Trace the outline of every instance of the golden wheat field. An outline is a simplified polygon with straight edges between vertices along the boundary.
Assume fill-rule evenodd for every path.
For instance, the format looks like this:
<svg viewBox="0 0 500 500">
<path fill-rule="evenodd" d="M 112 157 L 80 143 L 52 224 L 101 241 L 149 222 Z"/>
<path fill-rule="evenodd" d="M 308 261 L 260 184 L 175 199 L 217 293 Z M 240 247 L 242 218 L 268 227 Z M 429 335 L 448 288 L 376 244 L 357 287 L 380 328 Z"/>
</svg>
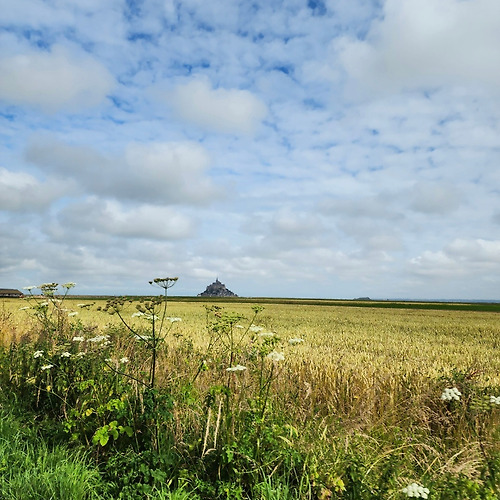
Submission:
<svg viewBox="0 0 500 500">
<path fill-rule="evenodd" d="M 408 373 L 434 377 L 452 370 L 474 370 L 478 381 L 494 385 L 500 384 L 500 315 L 493 312 L 481 312 L 353 307 L 268 303 L 255 319 L 256 324 L 281 337 L 288 364 L 305 364 L 324 373 L 338 371 L 340 366 L 354 373 L 380 377 Z M 173 327 L 172 333 L 191 339 L 201 349 L 206 341 L 206 308 L 204 303 L 170 300 L 167 315 L 182 318 Z M 22 334 L 34 326 L 27 299 L 2 299 L 0 303 L 1 324 L 3 343 Z M 69 298 L 64 303 L 68 311 L 78 313 L 70 319 L 104 328 L 108 325 L 121 323 L 119 319 L 97 309 L 105 304 L 104 300 Z M 219 307 L 243 314 L 248 322 L 253 316 L 252 304 L 241 302 L 217 303 Z M 124 312 L 124 319 L 136 324 L 142 320 L 131 317 L 136 310 L 133 303 Z M 299 345 L 290 346 L 287 341 L 292 338 L 300 338 L 305 341 Z M 81 304 L 92 304 L 88 309 Z"/>
</svg>

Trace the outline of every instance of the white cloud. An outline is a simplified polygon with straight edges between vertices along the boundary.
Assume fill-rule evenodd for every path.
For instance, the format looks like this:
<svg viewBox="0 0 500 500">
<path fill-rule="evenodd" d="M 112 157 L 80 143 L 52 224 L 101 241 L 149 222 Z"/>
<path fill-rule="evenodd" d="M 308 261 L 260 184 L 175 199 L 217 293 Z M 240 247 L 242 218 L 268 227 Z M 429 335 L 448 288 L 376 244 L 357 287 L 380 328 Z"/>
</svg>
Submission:
<svg viewBox="0 0 500 500">
<path fill-rule="evenodd" d="M 373 22 L 365 40 L 342 38 L 334 42 L 340 60 L 349 74 L 364 85 L 374 88 L 417 88 L 424 86 L 477 83 L 495 87 L 500 84 L 500 3 L 496 0 L 477 0 L 473 1 L 449 0 L 385 0 L 383 17 Z"/>
<path fill-rule="evenodd" d="M 159 239 L 173 240 L 182 239 L 192 236 L 194 231 L 193 221 L 188 217 L 170 207 L 166 207 L 150 205 L 143 205 L 126 207 L 115 201 L 92 198 L 84 202 L 71 205 L 62 211 L 60 218 L 62 225 L 66 227 L 66 231 L 74 231 L 77 227 L 79 232 L 96 232 L 108 236 L 117 236 L 127 238 L 145 238 L 154 240 Z"/>
<path fill-rule="evenodd" d="M 413 210 L 428 214 L 442 214 L 450 212 L 458 208 L 460 204 L 460 198 L 457 190 L 450 186 L 440 183 L 430 183 L 420 182 L 415 184 L 410 195 L 411 203 L 410 205 Z"/>
<path fill-rule="evenodd" d="M 64 193 L 65 189 L 65 185 L 52 182 L 41 182 L 33 176 L 27 173 L 21 172 L 14 172 L 0 166 L 0 209 L 7 211 L 19 211 L 42 210 L 46 209 L 52 202 Z"/>
<path fill-rule="evenodd" d="M 121 155 L 102 155 L 91 146 L 75 146 L 64 143 L 50 135 L 44 134 L 34 137 L 25 155 L 29 161 L 58 177 L 64 178 L 71 176 L 83 191 L 90 194 L 98 194 L 118 199 L 165 205 L 176 204 L 207 204 L 221 196 L 221 191 L 213 183 L 207 173 L 211 159 L 206 150 L 197 143 L 186 141 L 178 142 L 129 143 Z"/>
<path fill-rule="evenodd" d="M 39 108 L 48 113 L 53 113 L 62 110 L 76 111 L 99 105 L 114 86 L 114 78 L 104 66 L 89 56 L 82 53 L 72 53 L 63 46 L 54 46 L 50 52 L 32 49 L 13 55 L 0 57 L 0 99 L 12 104 L 33 106 Z"/>
<path fill-rule="evenodd" d="M 412 269 L 416 274 L 433 278 L 458 278 L 463 277 L 474 278 L 474 282 L 489 281 L 498 281 L 500 273 L 500 240 L 468 239 L 456 239 L 439 251 L 425 251 L 417 257 L 413 258 L 410 262 Z"/>
<path fill-rule="evenodd" d="M 178 86 L 167 96 L 167 100 L 178 117 L 207 129 L 225 133 L 242 134 L 253 134 L 268 112 L 265 104 L 248 90 L 230 89 L 219 88 L 213 89 L 207 79 L 197 79 Z"/>
</svg>

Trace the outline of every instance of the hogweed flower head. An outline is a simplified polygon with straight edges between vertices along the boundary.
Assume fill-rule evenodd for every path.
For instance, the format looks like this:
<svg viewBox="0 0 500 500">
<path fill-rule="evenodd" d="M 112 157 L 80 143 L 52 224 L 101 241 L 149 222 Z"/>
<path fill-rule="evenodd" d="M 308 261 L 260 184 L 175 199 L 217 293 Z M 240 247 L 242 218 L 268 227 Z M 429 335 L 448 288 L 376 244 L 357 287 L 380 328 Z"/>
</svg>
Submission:
<svg viewBox="0 0 500 500">
<path fill-rule="evenodd" d="M 181 322 L 182 320 L 181 318 L 177 317 L 166 317 L 165 319 L 173 323 L 176 322 Z"/>
<path fill-rule="evenodd" d="M 41 370 L 43 371 L 51 369 L 54 365 L 52 364 L 49 364 L 41 366 Z"/>
<path fill-rule="evenodd" d="M 266 357 L 271 360 L 277 362 L 284 361 L 285 358 L 283 353 L 273 350 L 275 351 L 270 352 Z"/>
<path fill-rule="evenodd" d="M 121 364 L 124 364 L 129 363 L 129 358 L 124 356 L 125 357 L 123 357 L 119 360 Z"/>
<path fill-rule="evenodd" d="M 263 338 L 272 338 L 276 335 L 272 332 L 260 332 L 262 333 L 258 333 L 257 336 Z"/>
<path fill-rule="evenodd" d="M 58 283 L 51 282 L 53 283 L 45 283 L 41 284 L 38 288 L 40 288 L 42 292 L 43 295 L 49 296 L 53 296 L 56 289 L 57 289 Z"/>
<path fill-rule="evenodd" d="M 36 351 L 33 355 L 34 358 L 38 358 L 43 356 L 44 352 L 43 350 L 40 350 Z"/>
<path fill-rule="evenodd" d="M 74 311 L 67 314 L 69 315 L 67 316 L 72 317 L 78 315 L 78 312 Z"/>
<path fill-rule="evenodd" d="M 403 488 L 402 492 L 408 497 L 419 498 L 427 499 L 430 492 L 430 490 L 429 489 L 417 484 L 418 483 L 412 483 L 407 486 L 408 487 Z"/>
<path fill-rule="evenodd" d="M 28 290 L 26 291 L 32 292 L 30 291 L 39 287 L 32 285 L 24 287 L 23 286 L 23 290 Z"/>
<path fill-rule="evenodd" d="M 157 286 L 166 290 L 171 287 L 174 286 L 178 279 L 178 277 L 167 277 L 163 278 L 156 278 L 148 282 L 153 286 Z"/>
<path fill-rule="evenodd" d="M 260 332 L 265 328 L 256 325 L 252 325 L 249 327 L 249 331 L 256 333 Z"/>
<path fill-rule="evenodd" d="M 66 351 L 64 352 L 63 352 L 59 355 L 62 357 L 68 358 L 71 357 L 71 353 Z"/>
<path fill-rule="evenodd" d="M 82 336 L 76 336 L 74 337 L 73 337 L 72 341 L 75 342 L 82 342 L 86 339 Z"/>
<path fill-rule="evenodd" d="M 76 285 L 76 283 L 72 282 L 68 282 L 61 285 L 61 286 L 67 290 L 68 290 L 75 287 Z"/>
<path fill-rule="evenodd" d="M 304 342 L 304 339 L 300 338 L 292 338 L 288 340 L 288 341 L 290 345 L 296 345 Z"/>
<path fill-rule="evenodd" d="M 455 387 L 451 388 L 445 388 L 441 396 L 441 400 L 446 401 L 459 400 L 461 395 L 462 395 L 460 391 Z"/>
<path fill-rule="evenodd" d="M 232 367 L 226 368 L 226 371 L 231 372 L 243 371 L 247 369 L 245 366 L 239 364 Z"/>
</svg>

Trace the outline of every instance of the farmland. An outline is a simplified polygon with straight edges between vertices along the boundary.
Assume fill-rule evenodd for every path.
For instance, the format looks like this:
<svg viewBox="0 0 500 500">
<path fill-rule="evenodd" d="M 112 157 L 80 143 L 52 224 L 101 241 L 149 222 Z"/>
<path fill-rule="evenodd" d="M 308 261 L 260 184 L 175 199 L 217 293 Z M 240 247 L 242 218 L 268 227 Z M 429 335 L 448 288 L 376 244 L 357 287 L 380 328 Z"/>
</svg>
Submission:
<svg viewBox="0 0 500 500">
<path fill-rule="evenodd" d="M 40 433 L 57 444 L 88 452 L 89 467 L 99 467 L 101 485 L 92 489 L 98 498 L 189 498 L 381 498 L 405 498 L 410 484 L 420 484 L 422 498 L 498 498 L 500 459 L 499 439 L 500 387 L 500 316 L 495 305 L 355 303 L 351 302 L 243 299 L 220 301 L 174 298 L 165 301 L 113 300 L 67 296 L 61 304 L 53 297 L 40 309 L 43 298 L 4 299 L 0 305 L 2 344 L 2 405 L 15 413 L 20 408 L 40 422 Z M 119 480 L 118 468 L 130 470 L 145 456 L 151 457 Z M 445 389 L 456 389 L 458 396 L 447 399 Z"/>
</svg>

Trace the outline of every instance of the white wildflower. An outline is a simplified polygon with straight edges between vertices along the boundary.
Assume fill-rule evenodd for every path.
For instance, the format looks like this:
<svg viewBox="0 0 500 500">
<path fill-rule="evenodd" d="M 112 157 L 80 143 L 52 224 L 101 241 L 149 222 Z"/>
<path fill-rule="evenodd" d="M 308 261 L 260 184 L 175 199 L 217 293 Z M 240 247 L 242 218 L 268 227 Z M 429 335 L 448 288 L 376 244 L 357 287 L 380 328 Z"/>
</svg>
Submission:
<svg viewBox="0 0 500 500">
<path fill-rule="evenodd" d="M 499 405 L 500 407 L 500 396 L 496 397 L 492 395 L 491 397 L 490 395 L 490 400 L 489 400 L 491 404 L 495 405 Z"/>
<path fill-rule="evenodd" d="M 456 400 L 458 401 L 459 400 L 461 395 L 462 395 L 459 390 L 456 387 L 452 388 L 445 388 L 441 396 L 441 400 L 446 401 Z"/>
<path fill-rule="evenodd" d="M 82 342 L 86 339 L 82 336 L 76 336 L 74 337 L 73 337 L 72 341 L 75 342 Z"/>
<path fill-rule="evenodd" d="M 43 302 L 42 302 L 38 305 L 41 307 L 48 307 L 49 305 L 49 303 L 45 301 Z"/>
<path fill-rule="evenodd" d="M 151 340 L 152 338 L 151 336 L 145 335 L 141 335 L 135 334 L 134 336 L 137 341 L 138 341 L 145 340 L 143 341 Z"/>
<path fill-rule="evenodd" d="M 33 356 L 34 358 L 38 358 L 43 356 L 44 352 L 43 350 L 39 350 L 35 352 Z"/>
<path fill-rule="evenodd" d="M 181 322 L 182 320 L 181 318 L 177 317 L 166 317 L 168 318 L 164 318 L 166 319 L 173 323 L 176 322 Z"/>
<path fill-rule="evenodd" d="M 226 371 L 231 372 L 243 371 L 247 369 L 246 367 L 239 364 L 238 365 L 231 367 L 227 368 Z"/>
<path fill-rule="evenodd" d="M 129 358 L 127 357 L 123 357 L 120 359 L 120 363 L 123 364 L 129 363 Z"/>
<path fill-rule="evenodd" d="M 37 288 L 37 286 L 32 285 L 30 286 L 23 287 L 24 290 L 30 291 Z"/>
<path fill-rule="evenodd" d="M 71 357 L 71 353 L 70 353 L 66 351 L 64 352 L 63 352 L 59 355 L 62 357 L 68 358 Z"/>
<path fill-rule="evenodd" d="M 427 499 L 430 492 L 429 489 L 419 485 L 416 483 L 411 483 L 411 484 L 404 488 L 403 488 L 402 492 L 407 495 L 405 496 L 416 498 L 420 498 Z"/>
<path fill-rule="evenodd" d="M 81 308 L 89 306 L 91 304 L 80 303 L 76 305 L 78 306 L 77 307 Z"/>
<path fill-rule="evenodd" d="M 76 354 L 76 356 L 80 358 L 84 357 L 86 354 L 86 352 L 82 351 Z"/>
<path fill-rule="evenodd" d="M 304 342 L 304 339 L 300 338 L 292 338 L 288 340 L 288 341 L 290 345 L 296 345 Z"/>
<path fill-rule="evenodd" d="M 144 316 L 144 313 L 139 311 L 138 312 L 134 312 L 131 316 L 132 317 L 139 317 Z"/>
<path fill-rule="evenodd" d="M 78 315 L 78 312 L 74 311 L 67 314 L 69 315 L 67 316 L 72 317 Z"/>
<path fill-rule="evenodd" d="M 22 310 L 20 311 L 25 310 L 31 309 L 30 308 L 30 306 L 25 306 L 23 307 L 22 307 L 18 310 Z"/>
<path fill-rule="evenodd" d="M 241 329 L 245 328 L 241 325 L 235 325 L 235 328 Z"/>
<path fill-rule="evenodd" d="M 262 332 L 257 335 L 257 336 L 263 338 L 271 338 L 275 336 L 276 335 L 272 332 Z"/>
<path fill-rule="evenodd" d="M 112 358 L 105 358 L 104 361 L 108 363 L 111 363 L 113 361 Z"/>
<path fill-rule="evenodd" d="M 267 355 L 267 358 L 271 360 L 276 362 L 283 361 L 285 358 L 283 352 L 273 351 Z"/>
<path fill-rule="evenodd" d="M 250 331 L 256 333 L 261 332 L 264 328 L 259 326 L 253 325 L 252 324 L 249 328 Z"/>
<path fill-rule="evenodd" d="M 88 342 L 91 342 L 96 343 L 106 341 L 109 339 L 109 335 L 98 335 L 94 337 L 88 339 Z"/>
<path fill-rule="evenodd" d="M 76 286 L 76 283 L 72 282 L 68 282 L 61 285 L 64 288 L 68 289 L 68 290 Z"/>
<path fill-rule="evenodd" d="M 159 320 L 159 318 L 158 316 L 153 314 L 148 313 L 144 315 L 146 319 L 153 321 Z"/>
<path fill-rule="evenodd" d="M 44 371 L 50 369 L 55 365 L 52 364 L 49 364 L 41 366 L 41 370 Z"/>
</svg>

